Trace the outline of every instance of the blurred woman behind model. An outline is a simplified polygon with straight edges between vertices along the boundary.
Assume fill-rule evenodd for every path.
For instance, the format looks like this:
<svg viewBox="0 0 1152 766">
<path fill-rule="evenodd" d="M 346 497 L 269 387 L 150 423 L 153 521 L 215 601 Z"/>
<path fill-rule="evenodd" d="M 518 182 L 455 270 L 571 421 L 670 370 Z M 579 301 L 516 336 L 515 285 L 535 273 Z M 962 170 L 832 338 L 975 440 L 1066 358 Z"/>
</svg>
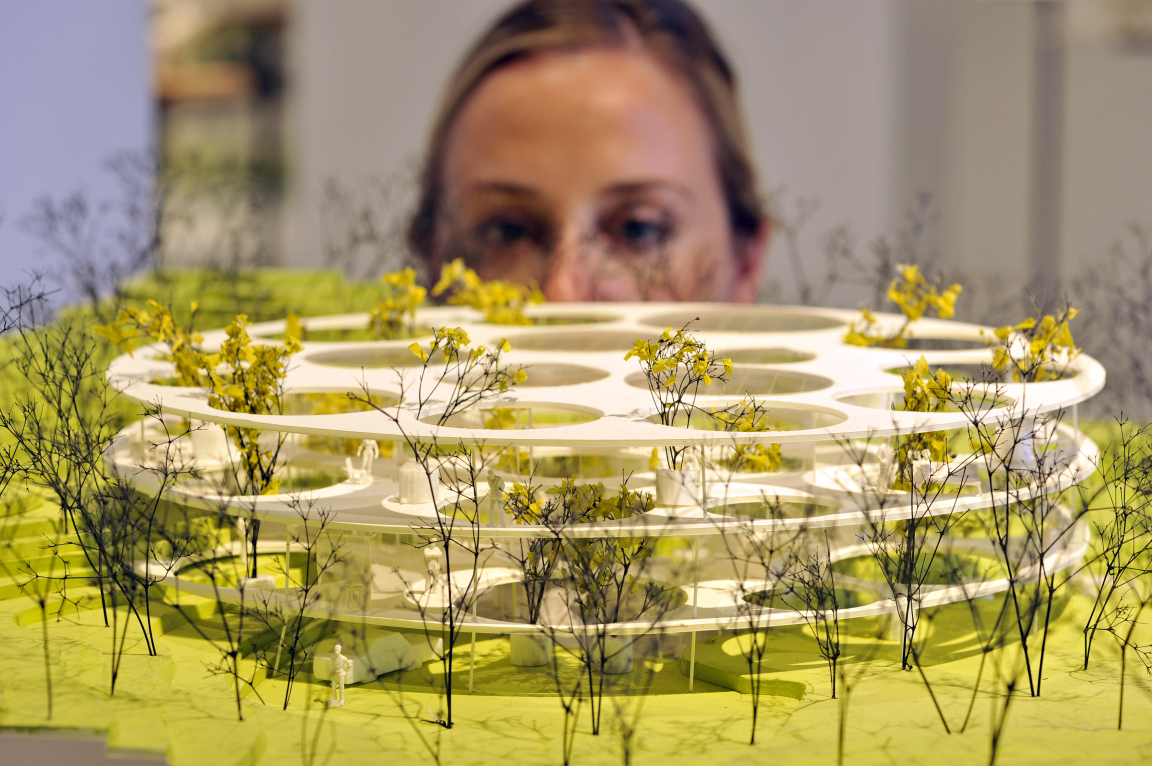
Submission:
<svg viewBox="0 0 1152 766">
<path fill-rule="evenodd" d="M 469 52 L 453 77 L 432 133 L 421 181 L 419 206 L 409 228 L 409 243 L 435 274 L 444 262 L 460 257 L 483 277 L 538 284 L 550 301 L 643 300 L 725 300 L 750 303 L 755 297 L 770 224 L 759 197 L 739 110 L 733 73 L 702 20 L 682 0 L 529 0 L 506 12 Z"/>
</svg>

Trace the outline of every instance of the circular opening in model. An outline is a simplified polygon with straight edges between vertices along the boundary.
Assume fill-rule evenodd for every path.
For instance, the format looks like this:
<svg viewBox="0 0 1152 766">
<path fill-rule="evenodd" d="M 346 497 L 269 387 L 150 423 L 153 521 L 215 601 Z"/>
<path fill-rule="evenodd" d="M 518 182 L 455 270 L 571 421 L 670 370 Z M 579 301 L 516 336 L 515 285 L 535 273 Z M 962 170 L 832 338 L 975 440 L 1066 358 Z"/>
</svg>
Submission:
<svg viewBox="0 0 1152 766">
<path fill-rule="evenodd" d="M 993 388 L 988 388 L 978 384 L 970 388 L 961 385 L 953 386 L 951 400 L 945 403 L 941 413 L 973 413 L 1008 406 L 1014 401 Z M 892 389 L 837 396 L 836 401 L 852 406 L 904 412 L 904 392 L 898 389 Z"/>
<path fill-rule="evenodd" d="M 775 395 L 787 395 L 822 390 L 832 386 L 834 381 L 821 376 L 793 371 L 742 367 L 736 367 L 726 381 L 714 379 L 709 385 L 701 385 L 697 395 L 708 396 Z M 647 389 L 649 384 L 644 374 L 637 372 L 629 375 L 625 379 L 626 383 L 636 388 Z"/>
<path fill-rule="evenodd" d="M 626 451 L 612 452 L 594 452 L 584 453 L 547 447 L 531 449 L 511 447 L 502 451 L 495 467 L 501 473 L 516 476 L 531 476 L 537 479 L 587 479 L 591 480 L 618 479 L 623 475 L 638 474 L 649 470 L 649 459 L 648 455 L 630 454 Z"/>
<path fill-rule="evenodd" d="M 953 585 L 998 579 L 1005 576 L 1003 567 L 996 558 L 966 551 L 942 550 L 936 553 L 929 562 L 917 569 L 916 579 L 926 585 Z M 876 557 L 868 555 L 848 558 L 833 562 L 832 569 L 838 574 L 862 580 L 877 582 L 902 582 L 905 576 L 899 572 L 900 560 L 898 556 L 881 557 L 884 562 L 883 567 Z"/>
<path fill-rule="evenodd" d="M 423 361 L 418 357 L 406 346 L 362 347 L 344 350 L 331 350 L 312 353 L 305 356 L 306 360 L 315 364 L 328 366 L 354 368 L 406 368 L 423 366 Z M 435 364 L 444 362 L 442 356 L 439 352 L 431 358 L 430 363 Z"/>
<path fill-rule="evenodd" d="M 407 340 L 431 336 L 434 331 L 429 327 L 417 327 L 414 332 L 405 332 L 399 337 L 382 338 L 376 332 L 365 326 L 361 327 L 317 329 L 305 329 L 303 335 L 299 340 L 307 342 L 350 342 Z M 283 341 L 286 337 L 284 333 L 263 334 L 259 337 Z"/>
<path fill-rule="evenodd" d="M 621 352 L 631 350 L 634 346 L 638 336 L 634 333 L 621 331 L 595 332 L 560 331 L 562 332 L 516 335 L 508 338 L 513 351 L 521 350 L 561 352 Z M 499 343 L 498 338 L 492 344 Z"/>
<path fill-rule="evenodd" d="M 959 363 L 957 364 L 944 364 L 932 368 L 933 372 L 939 368 L 945 371 L 957 382 L 971 382 L 981 384 L 1000 384 L 1017 382 L 1011 370 L 996 370 L 989 363 L 971 364 Z M 1043 366 L 1047 373 L 1046 381 L 1064 380 L 1076 376 L 1080 371 L 1068 364 L 1047 364 Z M 912 368 L 906 366 L 887 369 L 887 372 L 901 376 Z"/>
<path fill-rule="evenodd" d="M 793 405 L 783 406 L 768 402 L 756 402 L 761 414 L 757 416 L 758 423 L 766 428 L 764 442 L 771 442 L 771 432 L 808 430 L 832 427 L 845 421 L 848 417 L 840 413 Z M 679 412 L 669 426 L 695 430 L 736 433 L 726 421 L 731 421 L 734 414 L 738 416 L 740 408 L 745 406 L 743 402 L 735 401 L 730 403 L 718 403 L 695 407 L 689 412 Z M 650 422 L 661 423 L 661 414 L 655 413 L 645 418 Z"/>
<path fill-rule="evenodd" d="M 607 371 L 579 365 L 556 363 L 534 363 L 523 366 L 528 377 L 525 381 L 517 384 L 517 388 L 537 388 L 575 385 L 592 382 L 603 379 L 610 375 Z"/>
<path fill-rule="evenodd" d="M 698 311 L 679 311 L 660 314 L 644 318 L 641 324 L 662 329 L 666 327 L 680 328 L 689 323 L 692 330 L 723 332 L 799 332 L 825 330 L 845 325 L 842 320 L 817 313 L 771 307 L 744 306 L 740 307 L 703 309 Z"/>
<path fill-rule="evenodd" d="M 728 358 L 734 363 L 756 365 L 785 364 L 809 361 L 816 358 L 816 354 L 808 352 L 797 351 L 785 348 L 738 348 L 717 352 L 716 357 L 721 358 Z"/>
<path fill-rule="evenodd" d="M 953 338 L 931 337 L 914 337 L 906 339 L 906 344 L 898 348 L 914 351 L 937 351 L 970 350 L 982 350 L 988 348 L 988 344 L 981 338 Z"/>
<path fill-rule="evenodd" d="M 545 310 L 530 312 L 527 317 L 533 326 L 553 326 L 597 324 L 616 321 L 621 317 L 605 314 L 579 312 L 567 313 L 556 310 Z"/>
<path fill-rule="evenodd" d="M 294 392 L 285 394 L 282 399 L 283 414 L 292 416 L 329 415 L 371 411 L 379 407 L 392 407 L 398 403 L 398 398 L 390 393 L 372 392 L 366 400 L 362 392 L 350 392 Z"/>
<path fill-rule="evenodd" d="M 723 516 L 762 520 L 767 519 L 787 519 L 810 518 L 838 512 L 840 508 L 836 505 L 811 499 L 763 499 L 726 504 L 708 508 L 709 513 Z"/>
<path fill-rule="evenodd" d="M 286 494 L 319 490 L 341 483 L 348 477 L 339 466 L 306 460 L 290 460 L 276 467 L 273 475 L 275 483 L 275 494 Z M 187 490 L 233 497 L 247 497 L 253 495 L 245 480 L 243 470 L 227 468 L 199 472 L 194 475 L 180 481 L 180 486 Z"/>
<path fill-rule="evenodd" d="M 844 588 L 836 588 L 830 593 L 825 590 L 807 592 L 801 584 L 749 593 L 742 598 L 747 602 L 764 608 L 793 610 L 802 612 L 817 609 L 830 610 L 833 604 L 832 594 L 836 609 L 847 609 L 871 604 L 879 599 L 876 595 L 859 590 Z"/>
<path fill-rule="evenodd" d="M 550 404 L 528 404 L 518 403 L 505 406 L 479 407 L 454 413 L 441 423 L 439 415 L 431 415 L 420 419 L 424 423 L 454 428 L 507 431 L 562 427 L 581 424 L 598 420 L 600 415 L 589 411 Z"/>
</svg>

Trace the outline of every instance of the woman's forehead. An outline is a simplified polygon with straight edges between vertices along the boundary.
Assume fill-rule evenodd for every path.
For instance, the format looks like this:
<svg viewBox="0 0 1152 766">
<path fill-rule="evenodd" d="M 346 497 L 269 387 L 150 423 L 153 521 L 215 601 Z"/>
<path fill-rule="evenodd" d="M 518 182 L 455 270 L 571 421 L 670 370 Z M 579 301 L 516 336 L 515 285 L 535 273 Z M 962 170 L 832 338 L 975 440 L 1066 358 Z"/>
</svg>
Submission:
<svg viewBox="0 0 1152 766">
<path fill-rule="evenodd" d="M 562 189 L 569 193 L 594 193 L 628 184 L 665 182 L 690 188 L 715 173 L 708 126 L 686 84 L 653 57 L 635 49 L 598 48 L 538 55 L 503 67 L 484 79 L 463 105 L 447 138 L 443 180 L 450 194 L 479 186 L 503 185 L 531 189 Z"/>
</svg>

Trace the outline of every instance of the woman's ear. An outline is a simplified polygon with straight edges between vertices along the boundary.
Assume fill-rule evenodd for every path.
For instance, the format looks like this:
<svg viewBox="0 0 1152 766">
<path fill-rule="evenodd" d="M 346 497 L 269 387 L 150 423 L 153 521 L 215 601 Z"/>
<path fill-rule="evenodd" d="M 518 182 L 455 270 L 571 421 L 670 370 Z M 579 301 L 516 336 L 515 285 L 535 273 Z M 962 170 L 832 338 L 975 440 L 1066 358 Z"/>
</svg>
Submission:
<svg viewBox="0 0 1152 766">
<path fill-rule="evenodd" d="M 764 216 L 755 232 L 750 235 L 740 235 L 735 239 L 734 248 L 735 267 L 731 291 L 731 302 L 747 304 L 755 302 L 758 294 L 772 226 L 771 218 Z"/>
</svg>

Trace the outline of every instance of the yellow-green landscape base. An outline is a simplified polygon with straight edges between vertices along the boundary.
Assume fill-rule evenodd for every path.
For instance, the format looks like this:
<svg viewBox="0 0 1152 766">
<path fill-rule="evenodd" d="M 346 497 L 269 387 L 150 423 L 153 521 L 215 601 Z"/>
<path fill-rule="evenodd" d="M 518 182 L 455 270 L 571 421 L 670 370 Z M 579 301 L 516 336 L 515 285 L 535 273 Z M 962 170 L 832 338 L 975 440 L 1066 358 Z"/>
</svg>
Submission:
<svg viewBox="0 0 1152 766">
<path fill-rule="evenodd" d="M 302 673 L 287 711 L 281 709 L 285 685 L 280 678 L 263 678 L 243 699 L 244 720 L 239 722 L 229 677 L 209 672 L 220 656 L 176 610 L 158 601 L 151 606 L 160 656 L 148 657 L 135 625 L 131 625 L 114 697 L 109 695 L 112 635 L 91 592 L 77 605 L 54 606 L 47 627 L 53 691 L 53 716 L 48 719 L 41 611 L 14 583 L 0 585 L 0 727 L 24 731 L 83 731 L 105 736 L 111 749 L 162 754 L 173 764 L 361 764 L 433 762 L 438 737 L 441 763 L 560 764 L 563 715 L 547 670 L 512 667 L 504 637 L 478 641 L 473 693 L 467 693 L 470 647 L 467 636 L 458 649 L 453 729 L 448 732 L 426 721 L 440 703 L 433 687 L 442 681 L 440 664 L 432 662 L 400 679 L 396 673 L 348 689 L 346 707 L 324 708 L 330 688 Z M 663 638 L 667 658 L 639 666 L 605 700 L 601 735 L 591 736 L 587 705 L 581 710 L 572 761 L 578 764 L 622 763 L 616 700 L 629 718 L 640 712 L 632 763 L 836 763 L 839 701 L 830 698 L 828 673 L 814 642 L 802 629 L 772 630 L 765 658 L 757 744 L 749 746 L 752 678 L 737 638 L 729 634 L 698 642 L 694 691 L 688 690 L 687 663 L 670 657 L 675 636 Z M 929 643 L 924 669 L 954 733 L 947 735 L 918 673 L 899 670 L 897 644 L 865 636 L 874 626 L 859 625 L 844 640 L 851 676 L 856 678 L 847 707 L 845 763 L 978 764 L 990 761 L 992 715 L 1003 708 L 1003 683 L 993 680 L 994 657 L 1007 667 L 1016 658 L 1016 646 L 990 655 L 967 729 L 959 733 L 980 663 L 978 644 L 962 630 L 960 612 L 939 612 L 921 625 Z M 1139 664 L 1129 661 L 1123 731 L 1116 731 L 1120 669 L 1115 645 L 1107 635 L 1099 637 L 1092 667 L 1081 671 L 1080 638 L 1087 598 L 1074 594 L 1052 626 L 1040 699 L 1018 692 L 1009 707 L 997 762 L 1007 764 L 1147 763 L 1152 760 L 1152 687 Z M 12 545 L 35 546 L 58 512 L 45 502 L 6 528 Z M 182 604 L 211 634 L 215 604 L 185 598 Z M 680 638 L 683 658 L 690 654 L 687 636 Z M 86 595 L 73 587 L 71 597 Z"/>
</svg>

